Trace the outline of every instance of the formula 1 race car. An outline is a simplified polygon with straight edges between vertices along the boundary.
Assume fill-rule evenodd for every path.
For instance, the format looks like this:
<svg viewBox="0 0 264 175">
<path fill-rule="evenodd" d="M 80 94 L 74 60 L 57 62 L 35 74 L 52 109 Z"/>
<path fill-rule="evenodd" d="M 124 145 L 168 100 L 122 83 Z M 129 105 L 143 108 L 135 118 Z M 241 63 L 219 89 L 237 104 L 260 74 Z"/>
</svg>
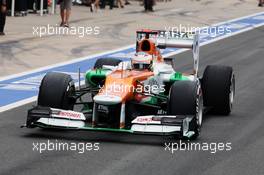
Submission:
<svg viewBox="0 0 264 175">
<path fill-rule="evenodd" d="M 96 131 L 101 131 L 124 132 L 138 134 L 167 135 L 174 135 L 180 138 L 195 139 L 199 136 L 201 129 L 203 115 L 206 109 L 213 110 L 216 114 L 229 115 L 232 109 L 235 91 L 235 76 L 232 68 L 227 66 L 210 65 L 206 67 L 202 77 L 198 77 L 199 51 L 199 34 L 192 32 L 177 32 L 154 30 L 141 30 L 137 32 L 136 54 L 128 61 L 123 61 L 119 59 L 111 58 L 101 58 L 96 61 L 93 69 L 89 70 L 85 73 L 85 85 L 75 89 L 75 83 L 70 75 L 56 72 L 47 73 L 42 80 L 39 90 L 37 105 L 28 111 L 27 121 L 25 126 L 29 128 L 39 127 L 44 128 L 78 129 Z M 159 50 L 166 48 L 181 48 L 192 49 L 193 57 L 193 69 L 192 73 L 188 74 L 175 71 L 172 65 L 166 63 Z"/>
</svg>

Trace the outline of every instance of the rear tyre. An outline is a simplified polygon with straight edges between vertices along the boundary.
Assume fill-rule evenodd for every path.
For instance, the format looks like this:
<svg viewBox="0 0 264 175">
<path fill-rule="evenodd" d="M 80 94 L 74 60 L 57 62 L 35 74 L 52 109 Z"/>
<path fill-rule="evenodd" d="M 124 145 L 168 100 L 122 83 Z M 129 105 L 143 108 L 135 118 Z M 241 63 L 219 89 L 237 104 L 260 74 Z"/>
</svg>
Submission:
<svg viewBox="0 0 264 175">
<path fill-rule="evenodd" d="M 75 92 L 75 88 L 74 83 L 70 75 L 55 72 L 51 72 L 46 74 L 42 80 L 39 90 L 38 99 L 38 105 L 41 106 L 55 108 L 69 110 L 73 110 L 74 105 L 75 103 L 75 99 L 71 97 Z"/>
<path fill-rule="evenodd" d="M 235 78 L 232 67 L 226 66 L 210 65 L 208 66 L 207 66 L 204 72 L 202 82 L 202 86 L 204 98 L 204 105 L 208 107 L 212 107 L 213 111 L 219 114 L 225 115 L 229 115 L 232 109 L 234 100 L 235 90 Z"/>
<path fill-rule="evenodd" d="M 200 83 L 196 81 L 176 81 L 172 86 L 170 90 L 170 92 L 167 111 L 168 115 L 193 115 L 195 116 L 191 122 L 189 124 L 189 131 L 193 131 L 195 133 L 189 138 L 187 138 L 192 140 L 197 138 L 200 134 L 202 124 L 203 110 L 203 98 Z"/>
<path fill-rule="evenodd" d="M 98 69 L 103 67 L 103 65 L 113 66 L 117 66 L 121 61 L 120 59 L 110 58 L 101 58 L 97 59 L 97 60 L 94 65 L 94 69 Z"/>
</svg>

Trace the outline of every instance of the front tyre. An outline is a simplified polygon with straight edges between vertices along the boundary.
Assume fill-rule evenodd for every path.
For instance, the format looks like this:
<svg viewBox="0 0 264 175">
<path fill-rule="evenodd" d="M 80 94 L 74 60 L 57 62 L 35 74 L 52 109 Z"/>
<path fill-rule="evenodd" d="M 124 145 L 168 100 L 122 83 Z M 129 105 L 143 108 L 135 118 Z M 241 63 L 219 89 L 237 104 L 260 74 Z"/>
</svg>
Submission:
<svg viewBox="0 0 264 175">
<path fill-rule="evenodd" d="M 75 92 L 75 88 L 74 83 L 70 75 L 65 74 L 56 72 L 50 72 L 46 74 L 42 80 L 39 90 L 38 99 L 38 106 L 41 106 L 55 108 L 69 110 L 73 110 L 74 104 L 75 104 L 75 100 L 72 96 Z"/>
<path fill-rule="evenodd" d="M 192 140 L 196 139 L 200 134 L 202 124 L 203 112 L 203 97 L 202 92 L 199 81 L 176 81 L 171 87 L 169 96 L 167 114 L 170 115 L 190 115 L 195 117 L 190 122 L 188 127 L 188 131 L 184 131 L 182 132 L 186 132 L 190 131 L 194 132 L 194 134 L 187 138 Z M 184 135 L 182 137 L 186 138 Z"/>
</svg>

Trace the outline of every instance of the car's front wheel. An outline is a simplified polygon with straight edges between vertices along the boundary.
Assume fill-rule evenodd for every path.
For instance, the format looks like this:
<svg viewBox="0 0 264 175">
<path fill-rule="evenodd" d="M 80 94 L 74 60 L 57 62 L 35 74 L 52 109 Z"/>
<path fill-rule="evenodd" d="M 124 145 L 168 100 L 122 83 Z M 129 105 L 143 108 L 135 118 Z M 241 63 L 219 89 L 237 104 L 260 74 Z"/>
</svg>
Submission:
<svg viewBox="0 0 264 175">
<path fill-rule="evenodd" d="M 51 72 L 46 74 L 42 80 L 39 90 L 38 99 L 38 105 L 41 106 L 55 108 L 68 110 L 72 110 L 74 106 L 76 100 L 72 97 L 75 91 L 75 88 L 74 83 L 70 75 L 65 74 L 56 72 Z"/>
<path fill-rule="evenodd" d="M 200 84 L 198 81 L 175 81 L 171 88 L 169 96 L 167 114 L 170 115 L 187 115 L 194 116 L 191 122 L 189 123 L 188 130 L 194 132 L 188 139 L 196 139 L 200 134 L 202 124 L 203 112 L 203 98 L 201 89 Z"/>
</svg>

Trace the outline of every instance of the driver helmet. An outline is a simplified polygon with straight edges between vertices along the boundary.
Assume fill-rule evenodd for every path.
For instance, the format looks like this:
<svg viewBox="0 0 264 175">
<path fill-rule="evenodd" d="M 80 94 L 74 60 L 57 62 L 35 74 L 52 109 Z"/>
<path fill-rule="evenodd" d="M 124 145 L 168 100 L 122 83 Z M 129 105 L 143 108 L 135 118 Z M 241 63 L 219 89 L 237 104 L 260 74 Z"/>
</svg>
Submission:
<svg viewBox="0 0 264 175">
<path fill-rule="evenodd" d="M 152 65 L 152 55 L 149 54 L 144 52 L 139 52 L 135 54 L 131 59 L 132 66 L 134 69 L 138 69 L 142 70 L 146 69 L 150 69 Z"/>
</svg>

